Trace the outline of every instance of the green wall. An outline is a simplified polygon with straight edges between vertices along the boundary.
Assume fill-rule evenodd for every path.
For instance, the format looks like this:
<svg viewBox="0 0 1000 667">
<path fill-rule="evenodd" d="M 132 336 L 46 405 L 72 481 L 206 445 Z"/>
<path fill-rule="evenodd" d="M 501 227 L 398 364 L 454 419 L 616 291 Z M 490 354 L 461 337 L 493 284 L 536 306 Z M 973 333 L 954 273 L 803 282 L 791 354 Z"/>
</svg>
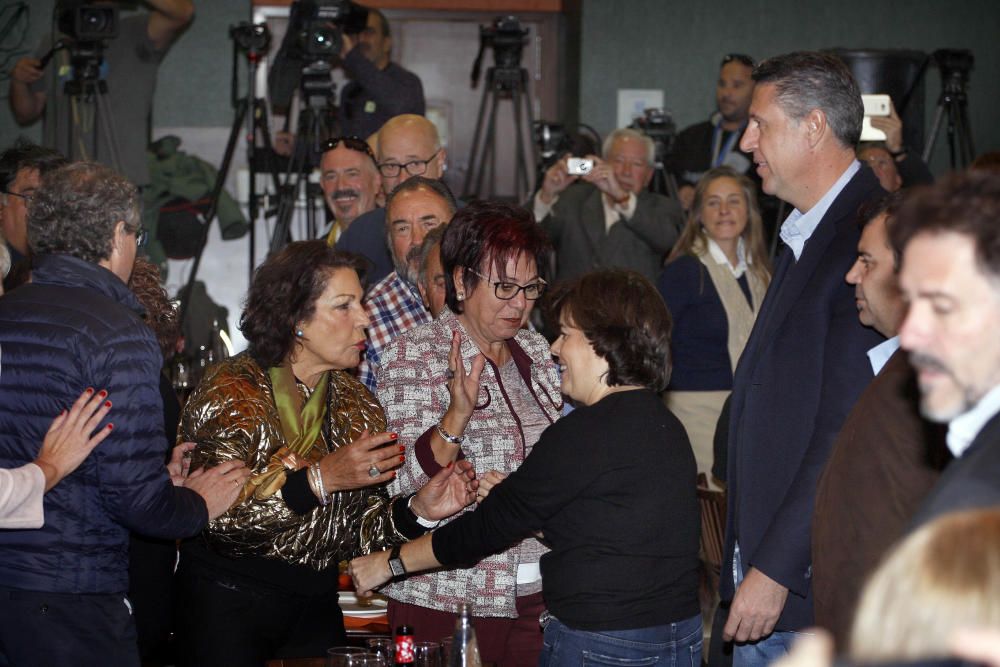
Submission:
<svg viewBox="0 0 1000 667">
<path fill-rule="evenodd" d="M 976 60 L 969 87 L 969 113 L 976 151 L 1000 150 L 1000 2 L 993 0 L 846 0 L 835 2 L 811 0 L 621 0 L 583 0 L 581 60 L 580 119 L 604 133 L 615 127 L 617 88 L 652 88 L 665 90 L 665 106 L 672 111 L 679 129 L 704 119 L 714 110 L 714 85 L 721 56 L 729 52 L 746 53 L 757 59 L 791 51 L 833 48 L 893 48 L 931 51 L 941 48 L 971 48 Z M 940 78 L 936 68 L 926 71 L 926 123 L 929 130 L 940 89 Z M 943 130 L 931 164 L 937 174 L 947 167 Z"/>
</svg>

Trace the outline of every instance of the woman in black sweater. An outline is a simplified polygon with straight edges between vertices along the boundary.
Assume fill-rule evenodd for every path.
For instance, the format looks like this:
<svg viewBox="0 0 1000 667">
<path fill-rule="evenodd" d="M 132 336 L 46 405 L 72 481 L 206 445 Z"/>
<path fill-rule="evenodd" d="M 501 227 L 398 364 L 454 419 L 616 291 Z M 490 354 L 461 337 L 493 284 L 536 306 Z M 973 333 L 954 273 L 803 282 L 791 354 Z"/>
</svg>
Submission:
<svg viewBox="0 0 1000 667">
<path fill-rule="evenodd" d="M 468 563 L 502 550 L 534 531 L 541 531 L 552 551 L 541 558 L 543 592 L 549 615 L 540 665 L 580 665 L 584 654 L 622 660 L 656 656 L 684 666 L 700 664 L 702 632 L 697 593 L 699 525 L 694 458 L 684 428 L 657 396 L 669 380 L 670 317 L 653 284 L 636 273 L 617 269 L 590 273 L 570 284 L 556 299 L 561 334 L 551 347 L 561 366 L 563 392 L 579 404 L 577 409 L 548 428 L 520 468 L 490 490 L 483 479 L 480 508 L 397 550 L 355 559 L 350 567 L 359 592 L 368 591 L 400 573 Z M 466 381 L 461 370 L 452 382 Z"/>
</svg>

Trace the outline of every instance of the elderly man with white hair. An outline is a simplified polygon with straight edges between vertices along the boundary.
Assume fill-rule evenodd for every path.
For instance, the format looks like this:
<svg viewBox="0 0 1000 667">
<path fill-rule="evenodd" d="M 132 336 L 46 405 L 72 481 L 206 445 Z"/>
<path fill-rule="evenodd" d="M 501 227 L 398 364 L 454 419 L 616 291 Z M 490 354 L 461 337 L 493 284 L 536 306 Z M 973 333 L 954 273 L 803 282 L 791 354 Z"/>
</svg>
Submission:
<svg viewBox="0 0 1000 667">
<path fill-rule="evenodd" d="M 683 222 L 681 209 L 677 202 L 646 189 L 654 173 L 654 146 L 651 139 L 633 129 L 619 129 L 608 135 L 603 146 L 603 159 L 592 156 L 593 165 L 587 174 L 571 175 L 565 158 L 547 170 L 542 186 L 533 201 L 534 214 L 551 237 L 556 249 L 557 265 L 555 277 L 557 281 L 572 279 L 593 269 L 615 267 L 636 270 L 654 282 L 658 277 L 664 258 L 677 238 Z"/>
</svg>

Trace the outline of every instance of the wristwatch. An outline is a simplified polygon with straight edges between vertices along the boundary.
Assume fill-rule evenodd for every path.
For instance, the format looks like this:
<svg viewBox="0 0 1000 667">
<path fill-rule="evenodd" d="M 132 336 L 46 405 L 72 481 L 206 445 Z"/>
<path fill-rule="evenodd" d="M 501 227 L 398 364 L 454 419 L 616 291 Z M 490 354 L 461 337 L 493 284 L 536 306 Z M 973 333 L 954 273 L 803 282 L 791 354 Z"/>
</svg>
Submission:
<svg viewBox="0 0 1000 667">
<path fill-rule="evenodd" d="M 393 578 L 397 578 L 407 573 L 404 565 L 400 556 L 401 546 L 402 545 L 398 544 L 391 549 L 389 556 L 389 565 Z"/>
</svg>

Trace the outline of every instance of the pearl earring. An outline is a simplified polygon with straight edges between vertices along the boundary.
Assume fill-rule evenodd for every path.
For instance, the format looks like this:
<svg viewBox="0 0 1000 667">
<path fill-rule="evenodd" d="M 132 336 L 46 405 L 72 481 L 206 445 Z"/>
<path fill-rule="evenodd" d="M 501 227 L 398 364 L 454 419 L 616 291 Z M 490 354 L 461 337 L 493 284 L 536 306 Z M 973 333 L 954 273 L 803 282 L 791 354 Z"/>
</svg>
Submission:
<svg viewBox="0 0 1000 667">
<path fill-rule="evenodd" d="M 298 329 L 295 331 L 295 335 L 300 338 L 301 338 L 304 336 L 304 332 L 300 329 Z"/>
</svg>

